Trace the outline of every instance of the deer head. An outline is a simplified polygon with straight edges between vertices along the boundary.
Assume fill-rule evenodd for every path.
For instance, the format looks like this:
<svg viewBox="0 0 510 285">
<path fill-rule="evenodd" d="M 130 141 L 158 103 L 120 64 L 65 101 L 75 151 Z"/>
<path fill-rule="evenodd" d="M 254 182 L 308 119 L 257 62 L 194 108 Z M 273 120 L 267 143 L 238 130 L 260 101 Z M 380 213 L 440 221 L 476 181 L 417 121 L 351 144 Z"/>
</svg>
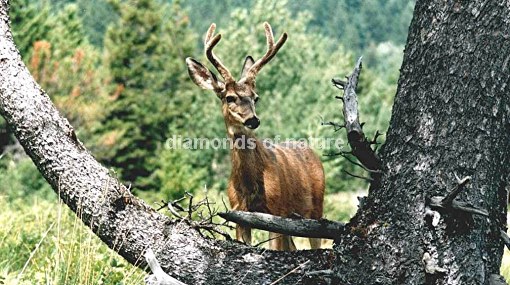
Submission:
<svg viewBox="0 0 510 285">
<path fill-rule="evenodd" d="M 202 88 L 214 91 L 218 97 L 222 102 L 223 115 L 230 134 L 233 135 L 237 130 L 246 128 L 255 129 L 259 126 L 260 121 L 256 114 L 255 106 L 259 97 L 255 91 L 255 79 L 261 68 L 271 60 L 286 41 L 287 37 L 285 32 L 275 44 L 271 26 L 266 21 L 264 25 L 267 43 L 267 52 L 263 57 L 256 61 L 250 56 L 246 56 L 242 69 L 240 80 L 236 81 L 230 72 L 213 52 L 213 48 L 217 45 L 221 38 L 220 34 L 213 36 L 216 26 L 213 22 L 209 28 L 205 38 L 204 45 L 206 56 L 210 62 L 220 74 L 224 81 L 219 80 L 216 75 L 199 62 L 191 58 L 186 59 L 189 74 L 194 83 Z"/>
</svg>

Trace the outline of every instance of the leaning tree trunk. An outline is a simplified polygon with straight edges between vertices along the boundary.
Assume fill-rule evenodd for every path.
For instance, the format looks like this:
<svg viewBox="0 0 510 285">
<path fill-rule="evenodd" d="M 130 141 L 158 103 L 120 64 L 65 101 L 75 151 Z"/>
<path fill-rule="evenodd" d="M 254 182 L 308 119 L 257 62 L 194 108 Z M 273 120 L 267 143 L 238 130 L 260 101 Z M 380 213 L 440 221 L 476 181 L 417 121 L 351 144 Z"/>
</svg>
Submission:
<svg viewBox="0 0 510 285">
<path fill-rule="evenodd" d="M 352 223 L 351 235 L 345 236 L 335 245 L 335 254 L 349 257 L 336 263 L 335 271 L 343 273 L 342 280 L 349 284 L 489 284 L 490 277 L 496 278 L 500 268 L 503 246 L 499 230 L 506 230 L 506 206 L 510 165 L 509 91 L 510 87 L 510 6 L 509 1 L 417 1 L 410 29 L 389 131 L 381 154 L 384 172 L 379 187 L 372 187 Z M 451 196 L 447 202 L 443 198 L 454 188 L 458 188 L 460 194 Z"/>
<path fill-rule="evenodd" d="M 23 64 L 15 47 L 9 30 L 6 0 L 0 0 L 0 113 L 43 175 L 68 206 L 109 246 L 132 264 L 144 266 L 143 253 L 149 246 L 154 250 L 165 271 L 187 284 L 268 284 L 285 275 L 277 284 L 294 284 L 307 281 L 310 285 L 331 282 L 341 284 L 488 284 L 490 278 L 498 275 L 503 246 L 499 236 L 501 229 L 505 230 L 506 198 L 510 142 L 509 111 L 509 70 L 510 4 L 479 0 L 465 1 L 449 4 L 444 1 L 418 1 L 411 26 L 389 133 L 378 164 L 384 172 L 371 176 L 376 180 L 345 234 L 339 234 L 333 251 L 278 252 L 264 251 L 235 243 L 203 238 L 186 223 L 180 223 L 158 213 L 134 196 L 105 168 L 99 164 L 77 139 L 73 129 L 54 107 L 45 92 L 36 84 Z"/>
</svg>

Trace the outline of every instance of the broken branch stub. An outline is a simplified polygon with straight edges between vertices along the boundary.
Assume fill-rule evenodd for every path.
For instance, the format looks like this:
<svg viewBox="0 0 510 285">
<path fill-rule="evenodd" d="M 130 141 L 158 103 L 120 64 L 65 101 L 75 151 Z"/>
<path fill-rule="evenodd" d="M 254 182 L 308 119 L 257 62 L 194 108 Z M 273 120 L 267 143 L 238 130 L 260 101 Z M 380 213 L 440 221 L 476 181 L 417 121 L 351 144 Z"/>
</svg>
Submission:
<svg viewBox="0 0 510 285">
<path fill-rule="evenodd" d="M 448 191 L 447 196 L 434 196 L 430 198 L 429 204 L 432 208 L 436 208 L 448 210 L 456 210 L 488 217 L 489 213 L 485 209 L 481 209 L 470 205 L 468 203 L 456 200 L 455 199 L 464 188 L 467 183 L 471 180 L 471 176 L 467 176 L 462 179 L 457 179 L 457 184 L 452 190 Z"/>
</svg>

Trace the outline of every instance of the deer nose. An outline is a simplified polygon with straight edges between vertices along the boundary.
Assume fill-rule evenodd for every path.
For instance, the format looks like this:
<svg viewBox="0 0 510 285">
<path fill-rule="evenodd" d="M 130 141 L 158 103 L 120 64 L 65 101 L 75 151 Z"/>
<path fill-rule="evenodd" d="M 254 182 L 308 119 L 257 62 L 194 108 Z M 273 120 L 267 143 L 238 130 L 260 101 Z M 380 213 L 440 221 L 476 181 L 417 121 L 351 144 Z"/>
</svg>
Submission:
<svg viewBox="0 0 510 285">
<path fill-rule="evenodd" d="M 260 120 L 256 117 L 251 117 L 251 118 L 245 121 L 244 125 L 249 128 L 252 129 L 256 129 L 260 124 Z"/>
</svg>

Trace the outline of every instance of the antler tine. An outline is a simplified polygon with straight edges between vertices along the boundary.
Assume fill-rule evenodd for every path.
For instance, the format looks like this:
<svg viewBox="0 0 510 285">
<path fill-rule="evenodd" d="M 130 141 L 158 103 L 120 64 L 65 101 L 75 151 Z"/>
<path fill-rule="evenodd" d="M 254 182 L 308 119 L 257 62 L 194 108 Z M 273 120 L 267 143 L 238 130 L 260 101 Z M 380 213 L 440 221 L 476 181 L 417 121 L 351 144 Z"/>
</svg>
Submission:
<svg viewBox="0 0 510 285">
<path fill-rule="evenodd" d="M 265 55 L 254 63 L 247 73 L 246 79 L 254 81 L 256 76 L 263 66 L 269 62 L 277 53 L 286 41 L 288 36 L 287 37 L 287 33 L 283 33 L 280 37 L 275 46 L 273 32 L 271 27 L 268 22 L 264 22 L 264 27 L 266 36 L 267 46 L 267 50 Z"/>
<path fill-rule="evenodd" d="M 206 46 L 214 33 L 216 28 L 216 24 L 214 23 L 212 23 L 209 28 L 206 34 L 206 36 L 204 40 L 204 46 Z"/>
<path fill-rule="evenodd" d="M 229 70 L 223 65 L 217 56 L 213 53 L 213 49 L 218 43 L 221 39 L 221 33 L 213 37 L 216 28 L 216 24 L 212 23 L 207 31 L 204 43 L 205 52 L 208 59 L 211 63 L 218 71 L 225 81 L 225 83 L 235 81 Z"/>
<path fill-rule="evenodd" d="M 268 22 L 264 22 L 264 26 L 266 37 L 267 42 L 268 50 L 274 45 L 274 37 L 272 29 L 269 23 Z"/>
</svg>

